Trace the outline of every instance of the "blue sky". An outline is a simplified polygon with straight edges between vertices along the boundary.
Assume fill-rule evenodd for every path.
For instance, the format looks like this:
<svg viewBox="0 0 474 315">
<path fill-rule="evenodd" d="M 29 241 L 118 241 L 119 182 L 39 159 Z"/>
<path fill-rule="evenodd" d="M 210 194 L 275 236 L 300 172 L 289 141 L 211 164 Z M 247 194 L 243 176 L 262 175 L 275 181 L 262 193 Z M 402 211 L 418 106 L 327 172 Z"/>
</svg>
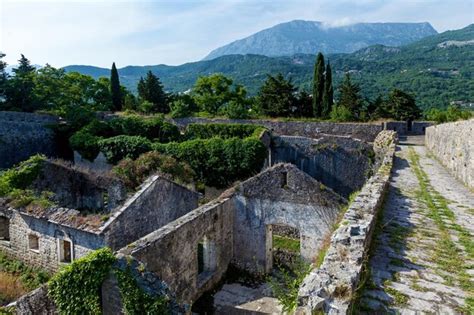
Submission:
<svg viewBox="0 0 474 315">
<path fill-rule="evenodd" d="M 297 19 L 325 21 L 330 25 L 341 25 L 359 22 L 429 22 L 439 31 L 461 28 L 474 22 L 474 0 L 262 0 L 184 0 L 126 1 L 106 0 L 100 1 L 84 0 L 80 1 L 0 0 L 0 51 L 7 54 L 6 61 L 10 64 L 15 64 L 21 52 L 35 64 L 49 63 L 57 67 L 74 64 L 86 64 L 109 67 L 114 60 L 119 67 L 130 65 L 168 64 L 173 65 L 200 60 L 213 49 L 279 23 Z"/>
</svg>

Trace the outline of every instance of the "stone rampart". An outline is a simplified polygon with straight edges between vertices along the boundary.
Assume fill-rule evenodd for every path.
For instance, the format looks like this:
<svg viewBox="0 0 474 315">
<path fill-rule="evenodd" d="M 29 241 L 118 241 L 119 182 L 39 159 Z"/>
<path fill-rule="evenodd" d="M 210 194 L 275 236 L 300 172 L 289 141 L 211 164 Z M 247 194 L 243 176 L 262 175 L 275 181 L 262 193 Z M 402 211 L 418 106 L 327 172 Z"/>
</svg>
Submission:
<svg viewBox="0 0 474 315">
<path fill-rule="evenodd" d="M 299 136 L 311 138 L 318 138 L 325 134 L 347 136 L 362 140 L 369 142 L 373 142 L 377 135 L 382 129 L 382 125 L 377 123 L 376 124 L 366 123 L 343 123 L 321 122 L 291 121 L 257 120 L 222 119 L 190 118 L 178 118 L 173 120 L 174 123 L 183 128 L 192 123 L 230 123 L 253 124 L 261 125 L 267 128 L 273 133 L 279 135 Z"/>
<path fill-rule="evenodd" d="M 443 124 L 438 125 L 427 128 L 425 142 L 427 147 L 445 167 L 447 167 L 452 174 L 472 189 L 474 189 L 474 119 L 469 120 Z"/>
<path fill-rule="evenodd" d="M 313 270 L 305 279 L 299 290 L 299 301 L 298 314 L 312 314 L 319 309 L 328 314 L 347 314 L 354 293 L 359 283 L 364 263 L 366 260 L 376 220 L 377 213 L 383 201 L 388 185 L 396 144 L 396 133 L 392 131 L 382 131 L 375 141 L 378 152 L 384 152 L 383 160 L 378 170 L 366 183 L 350 205 L 343 217 L 340 225 L 332 235 L 330 244 L 321 267 Z M 383 147 L 388 147 L 387 151 L 379 149 Z"/>
<path fill-rule="evenodd" d="M 35 154 L 40 153 L 50 157 L 56 156 L 58 151 L 54 132 L 47 126 L 58 122 L 58 118 L 54 116 L 19 112 L 10 112 L 0 111 L 0 168 L 8 168 L 19 162 L 24 160 Z"/>
</svg>

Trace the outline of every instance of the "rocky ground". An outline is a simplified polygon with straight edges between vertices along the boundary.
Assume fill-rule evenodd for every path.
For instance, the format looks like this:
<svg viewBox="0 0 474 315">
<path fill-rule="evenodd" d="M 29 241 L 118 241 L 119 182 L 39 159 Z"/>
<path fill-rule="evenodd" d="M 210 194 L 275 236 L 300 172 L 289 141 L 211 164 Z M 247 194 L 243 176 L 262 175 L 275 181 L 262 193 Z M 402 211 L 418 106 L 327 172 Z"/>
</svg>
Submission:
<svg viewBox="0 0 474 315">
<path fill-rule="evenodd" d="M 445 314 L 474 314 L 474 239 L 474 193 L 457 180 L 427 152 L 420 139 L 402 142 L 398 147 L 389 192 L 379 219 L 370 255 L 369 270 L 365 277 L 365 284 L 356 306 L 358 313 Z"/>
</svg>

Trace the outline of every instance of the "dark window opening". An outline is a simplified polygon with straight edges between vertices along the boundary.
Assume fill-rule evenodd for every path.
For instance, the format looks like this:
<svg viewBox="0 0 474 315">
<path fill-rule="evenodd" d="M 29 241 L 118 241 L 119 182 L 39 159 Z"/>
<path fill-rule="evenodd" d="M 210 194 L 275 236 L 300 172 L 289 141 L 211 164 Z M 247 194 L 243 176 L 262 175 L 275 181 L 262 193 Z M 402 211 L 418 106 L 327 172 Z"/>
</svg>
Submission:
<svg viewBox="0 0 474 315">
<path fill-rule="evenodd" d="M 29 249 L 31 250 L 38 251 L 39 249 L 39 238 L 38 236 L 33 234 L 29 234 L 28 237 L 28 241 Z"/>
<path fill-rule="evenodd" d="M 60 262 L 65 263 L 70 263 L 72 260 L 72 244 L 70 241 L 66 240 L 60 240 L 59 242 L 59 246 Z"/>
<path fill-rule="evenodd" d="M 281 184 L 281 188 L 286 188 L 288 187 L 288 183 L 287 172 L 284 172 L 280 174 L 281 178 L 280 182 Z"/>
<path fill-rule="evenodd" d="M 0 241 L 10 241 L 10 235 L 9 230 L 10 222 L 9 218 L 5 217 L 0 217 Z"/>
</svg>

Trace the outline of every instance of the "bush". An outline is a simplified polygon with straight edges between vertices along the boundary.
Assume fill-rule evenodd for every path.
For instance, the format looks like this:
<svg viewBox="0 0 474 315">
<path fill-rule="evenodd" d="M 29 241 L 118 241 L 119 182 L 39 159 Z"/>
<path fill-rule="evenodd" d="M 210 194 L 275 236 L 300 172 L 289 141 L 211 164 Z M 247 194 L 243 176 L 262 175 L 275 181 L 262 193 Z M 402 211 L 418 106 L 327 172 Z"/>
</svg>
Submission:
<svg viewBox="0 0 474 315">
<path fill-rule="evenodd" d="M 189 164 L 196 174 L 196 178 L 207 185 L 220 188 L 225 187 L 237 180 L 247 178 L 260 171 L 267 154 L 266 149 L 262 142 L 255 138 L 238 139 L 238 138 L 225 139 L 217 138 L 209 139 L 198 139 L 177 143 L 162 144 L 156 143 L 153 146 L 155 150 L 172 156 Z"/>
<path fill-rule="evenodd" d="M 194 177 L 194 173 L 190 166 L 182 162 L 178 162 L 172 157 L 155 152 L 147 152 L 138 157 L 135 161 L 131 159 L 123 159 L 118 165 L 113 168 L 113 172 L 124 181 L 125 185 L 130 189 L 134 189 L 140 185 L 145 179 L 154 173 L 158 172 L 162 172 L 170 175 L 175 181 L 183 183 L 191 183 Z"/>
<path fill-rule="evenodd" d="M 264 129 L 264 127 L 256 125 L 244 124 L 189 124 L 186 129 L 185 136 L 188 139 L 207 139 L 215 137 L 219 137 L 225 139 L 236 137 L 241 139 L 253 136 L 258 136 Z"/>
<path fill-rule="evenodd" d="M 170 114 L 172 118 L 177 118 L 188 117 L 190 116 L 197 110 L 196 105 L 191 102 L 188 102 L 184 99 L 176 99 L 171 105 L 171 112 Z"/>
<path fill-rule="evenodd" d="M 119 135 L 140 136 L 148 138 L 146 139 L 162 142 L 179 141 L 180 133 L 178 127 L 170 123 L 166 122 L 163 118 L 159 117 L 144 118 L 139 116 L 126 116 L 113 119 L 110 123 L 111 128 L 114 130 L 114 135 Z"/>
<path fill-rule="evenodd" d="M 22 162 L 12 168 L 7 170 L 0 174 L 0 196 L 4 196 L 10 193 L 15 189 L 24 189 L 31 185 L 33 181 L 37 178 L 42 168 L 44 162 L 46 158 L 41 155 L 33 155 L 29 159 Z"/>
<path fill-rule="evenodd" d="M 353 121 L 355 120 L 353 115 L 351 111 L 347 107 L 340 105 L 334 105 L 330 113 L 330 117 L 332 121 L 339 122 L 344 122 Z"/>
<path fill-rule="evenodd" d="M 81 130 L 70 136 L 69 143 L 72 149 L 80 153 L 82 157 L 90 161 L 92 161 L 96 158 L 100 151 L 98 143 L 102 138 L 94 135 L 90 133 L 85 130 Z"/>
<path fill-rule="evenodd" d="M 243 102 L 239 102 L 235 100 L 231 100 L 227 105 L 225 109 L 225 111 L 227 115 L 230 119 L 245 119 L 249 118 L 249 106 Z"/>
<path fill-rule="evenodd" d="M 133 159 L 137 158 L 141 154 L 147 152 L 151 150 L 151 142 L 147 139 L 143 137 L 139 136 L 133 136 L 119 135 L 121 136 L 112 137 L 107 139 L 103 139 L 98 142 L 99 149 L 103 152 L 109 163 L 115 164 L 121 160 L 125 158 L 129 158 Z"/>
<path fill-rule="evenodd" d="M 49 296 L 53 299 L 56 306 L 61 314 L 102 314 L 99 294 L 102 283 L 108 275 L 112 266 L 116 259 L 111 250 L 107 248 L 103 248 L 96 251 L 82 258 L 75 260 L 70 264 L 66 266 L 49 281 L 48 290 Z"/>
<path fill-rule="evenodd" d="M 30 290 L 32 290 L 38 287 L 49 279 L 49 274 L 41 269 L 28 266 L 22 262 L 18 260 L 11 259 L 6 255 L 0 251 L 0 272 L 3 272 L 11 274 L 18 275 L 24 287 Z"/>
<path fill-rule="evenodd" d="M 474 112 L 467 110 L 462 109 L 457 106 L 450 105 L 446 110 L 442 110 L 434 108 L 428 110 L 425 114 L 426 119 L 440 123 L 444 123 L 454 121 L 462 120 L 466 120 L 474 117 Z"/>
</svg>

